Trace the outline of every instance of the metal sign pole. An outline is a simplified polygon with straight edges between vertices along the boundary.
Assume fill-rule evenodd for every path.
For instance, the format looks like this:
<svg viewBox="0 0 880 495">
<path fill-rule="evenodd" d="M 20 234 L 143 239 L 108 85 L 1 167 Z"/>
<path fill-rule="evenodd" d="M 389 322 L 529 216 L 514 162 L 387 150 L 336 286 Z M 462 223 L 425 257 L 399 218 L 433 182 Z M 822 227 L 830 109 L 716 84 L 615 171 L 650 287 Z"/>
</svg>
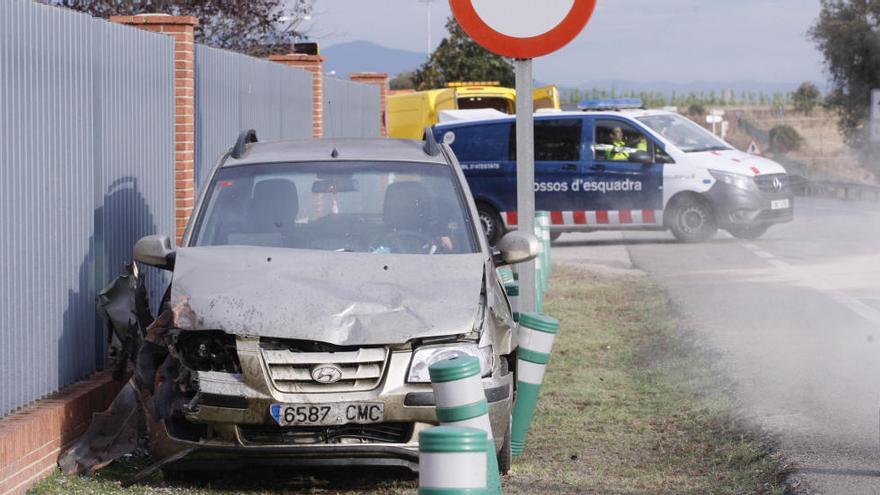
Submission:
<svg viewBox="0 0 880 495">
<path fill-rule="evenodd" d="M 534 165 L 534 132 L 532 86 L 532 59 L 515 59 L 516 94 L 517 192 L 517 224 L 520 231 L 534 234 L 535 220 Z M 520 298 L 520 312 L 534 312 L 536 308 L 536 282 L 535 261 L 518 264 Z"/>
</svg>

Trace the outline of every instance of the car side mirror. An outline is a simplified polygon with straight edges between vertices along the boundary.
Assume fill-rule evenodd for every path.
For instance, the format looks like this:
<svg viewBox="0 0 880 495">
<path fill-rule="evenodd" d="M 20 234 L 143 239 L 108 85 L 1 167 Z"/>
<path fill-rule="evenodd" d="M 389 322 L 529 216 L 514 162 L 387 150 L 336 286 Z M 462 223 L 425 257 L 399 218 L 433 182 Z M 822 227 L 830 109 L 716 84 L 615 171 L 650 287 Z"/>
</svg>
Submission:
<svg viewBox="0 0 880 495">
<path fill-rule="evenodd" d="M 648 152 L 642 151 L 635 151 L 630 156 L 630 161 L 638 163 L 645 165 L 649 165 L 654 163 L 654 159 Z"/>
<path fill-rule="evenodd" d="M 137 241 L 134 247 L 133 252 L 134 259 L 142 263 L 152 266 L 167 270 L 174 270 L 175 251 L 171 240 L 168 236 L 160 235 L 151 235 L 143 237 Z"/>
<path fill-rule="evenodd" d="M 508 233 L 498 242 L 497 246 L 498 252 L 495 257 L 496 265 L 500 266 L 516 264 L 532 260 L 538 255 L 540 245 L 536 236 L 529 233 L 518 231 L 513 231 Z"/>
</svg>

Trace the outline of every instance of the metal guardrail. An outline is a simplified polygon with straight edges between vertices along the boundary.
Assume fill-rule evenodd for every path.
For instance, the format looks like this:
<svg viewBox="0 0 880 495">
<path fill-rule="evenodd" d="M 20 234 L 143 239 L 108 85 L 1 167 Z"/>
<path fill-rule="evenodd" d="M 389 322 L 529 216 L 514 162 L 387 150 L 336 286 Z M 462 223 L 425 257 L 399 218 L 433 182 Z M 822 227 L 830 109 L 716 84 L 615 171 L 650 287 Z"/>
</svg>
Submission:
<svg viewBox="0 0 880 495">
<path fill-rule="evenodd" d="M 811 180 L 801 176 L 792 176 L 792 188 L 797 196 L 818 197 L 854 201 L 863 201 L 880 202 L 880 186 L 866 184 L 850 183 L 839 181 Z"/>
</svg>

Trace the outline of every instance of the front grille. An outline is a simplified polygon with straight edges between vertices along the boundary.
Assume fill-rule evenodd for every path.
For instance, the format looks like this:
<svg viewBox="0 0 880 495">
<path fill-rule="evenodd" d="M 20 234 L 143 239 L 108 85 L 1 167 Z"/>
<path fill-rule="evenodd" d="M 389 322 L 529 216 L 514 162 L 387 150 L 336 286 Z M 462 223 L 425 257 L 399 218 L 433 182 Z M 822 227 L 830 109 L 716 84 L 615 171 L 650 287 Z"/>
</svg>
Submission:
<svg viewBox="0 0 880 495">
<path fill-rule="evenodd" d="M 760 175 L 755 177 L 755 182 L 759 190 L 763 192 L 775 193 L 779 193 L 788 191 L 790 184 L 787 174 L 768 174 L 766 175 Z M 774 179 L 778 179 L 779 187 Z"/>
<path fill-rule="evenodd" d="M 412 435 L 413 423 L 389 423 L 391 422 L 362 425 L 321 426 L 297 427 L 284 427 L 272 425 L 242 425 L 238 427 L 241 440 L 246 444 L 269 445 L 299 445 L 322 444 L 359 443 L 406 443 Z"/>
<path fill-rule="evenodd" d="M 263 340 L 261 344 L 261 351 L 274 387 L 281 392 L 292 393 L 332 393 L 370 390 L 378 386 L 385 371 L 388 353 L 387 347 L 339 348 L 322 344 Z M 334 383 L 319 383 L 313 380 L 311 373 L 313 367 L 327 364 L 338 366 L 342 372 L 341 379 Z"/>
</svg>

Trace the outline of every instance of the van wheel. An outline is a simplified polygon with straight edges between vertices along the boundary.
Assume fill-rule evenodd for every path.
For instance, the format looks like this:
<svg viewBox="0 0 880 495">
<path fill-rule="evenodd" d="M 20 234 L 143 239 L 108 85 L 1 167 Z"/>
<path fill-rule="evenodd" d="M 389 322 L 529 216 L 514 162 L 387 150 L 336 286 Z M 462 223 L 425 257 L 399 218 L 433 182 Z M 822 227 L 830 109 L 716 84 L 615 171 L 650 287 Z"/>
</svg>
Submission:
<svg viewBox="0 0 880 495">
<path fill-rule="evenodd" d="M 712 208 L 706 201 L 696 197 L 685 197 L 677 201 L 674 207 L 669 227 L 675 237 L 682 242 L 703 242 L 714 236 L 717 231 L 717 227 Z"/>
<path fill-rule="evenodd" d="M 495 246 L 503 236 L 506 230 L 505 226 L 502 222 L 500 217 L 494 208 L 484 203 L 478 203 L 477 208 L 481 225 L 488 241 L 491 246 Z"/>
<path fill-rule="evenodd" d="M 727 227 L 727 231 L 736 238 L 747 240 L 754 240 L 764 235 L 771 226 L 767 224 L 759 224 L 757 225 L 740 225 Z"/>
<path fill-rule="evenodd" d="M 562 233 L 563 232 L 551 232 L 550 235 L 550 239 L 551 243 L 556 241 L 561 237 Z"/>
</svg>

